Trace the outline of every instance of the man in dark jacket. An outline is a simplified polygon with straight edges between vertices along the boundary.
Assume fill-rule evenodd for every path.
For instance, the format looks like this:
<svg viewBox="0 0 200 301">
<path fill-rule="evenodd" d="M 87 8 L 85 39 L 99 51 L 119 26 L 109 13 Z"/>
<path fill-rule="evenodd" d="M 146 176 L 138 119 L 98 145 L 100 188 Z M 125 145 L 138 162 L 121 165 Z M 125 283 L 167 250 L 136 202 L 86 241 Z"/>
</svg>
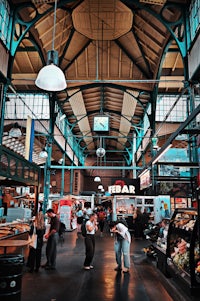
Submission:
<svg viewBox="0 0 200 301">
<path fill-rule="evenodd" d="M 50 225 L 49 232 L 44 235 L 45 239 L 47 239 L 46 253 L 47 261 L 45 265 L 43 267 L 47 270 L 55 270 L 56 266 L 56 265 L 57 245 L 59 237 L 59 232 L 60 222 L 58 218 L 54 212 L 53 209 L 48 209 L 46 213 L 47 215 L 50 219 Z"/>
</svg>

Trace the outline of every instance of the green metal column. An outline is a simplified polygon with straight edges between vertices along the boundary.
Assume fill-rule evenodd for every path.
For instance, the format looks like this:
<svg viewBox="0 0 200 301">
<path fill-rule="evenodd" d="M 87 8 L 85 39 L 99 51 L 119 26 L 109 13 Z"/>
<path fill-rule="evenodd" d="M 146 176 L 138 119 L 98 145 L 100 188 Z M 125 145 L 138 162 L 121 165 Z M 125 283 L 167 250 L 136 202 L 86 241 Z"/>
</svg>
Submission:
<svg viewBox="0 0 200 301">
<path fill-rule="evenodd" d="M 157 142 L 157 137 L 155 136 L 156 132 L 155 123 L 156 125 L 156 108 L 158 91 L 158 87 L 156 86 L 151 96 L 152 98 L 151 104 L 152 104 L 151 112 L 151 116 L 150 121 L 152 132 L 151 149 L 151 155 L 153 159 L 155 157 L 157 153 L 157 149 L 154 147 Z M 157 165 L 152 165 L 152 171 L 151 169 L 152 175 L 152 193 L 155 195 L 157 191 L 157 183 L 156 179 L 157 175 Z"/>
<path fill-rule="evenodd" d="M 74 173 L 74 169 L 70 169 L 70 194 L 73 194 L 73 185 Z M 73 163 L 72 164 L 73 166 Z"/>
<path fill-rule="evenodd" d="M 6 83 L 3 88 L 3 95 L 1 99 L 0 100 L 0 145 L 2 145 L 3 134 L 4 126 L 4 119 L 5 111 L 6 95 L 8 87 L 8 86 Z"/>
<path fill-rule="evenodd" d="M 65 170 L 66 169 L 62 168 L 61 175 L 61 188 L 60 195 L 63 196 L 64 194 L 64 186 L 65 174 Z M 65 164 L 65 154 L 64 152 L 62 159 L 63 159 L 62 164 L 63 167 Z"/>
<path fill-rule="evenodd" d="M 189 161 L 192 162 L 198 162 L 197 142 L 196 136 L 192 135 L 189 132 L 188 137 L 188 141 L 192 142 L 188 144 L 188 151 Z M 189 96 L 187 98 L 187 117 L 194 111 L 195 107 L 195 97 L 194 86 L 189 86 L 188 84 L 188 92 Z M 195 195 L 196 191 L 194 186 L 193 183 L 193 179 L 197 177 L 198 171 L 197 169 L 190 168 L 191 185 L 192 189 L 192 195 Z M 196 122 L 196 116 L 188 126 L 189 129 L 196 128 L 197 123 Z"/>
<path fill-rule="evenodd" d="M 188 138 L 191 143 L 188 150 L 189 152 L 189 158 L 191 162 L 198 162 L 197 149 L 196 144 L 197 146 L 196 136 L 193 135 L 192 138 L 190 134 L 187 135 L 189 136 Z M 187 117 L 194 111 L 195 107 L 195 98 L 194 87 L 192 86 L 193 87 L 188 87 L 188 91 L 189 97 L 187 98 L 188 100 L 187 104 L 188 108 L 188 113 Z M 197 125 L 196 120 L 196 116 L 190 124 L 189 123 L 189 128 L 196 128 Z"/>
<path fill-rule="evenodd" d="M 53 141 L 54 127 L 56 116 L 55 111 L 56 95 L 55 93 L 51 93 L 49 96 L 50 110 L 50 117 L 49 130 L 49 134 L 47 137 L 46 152 L 47 150 L 48 155 L 45 166 L 44 171 L 44 197 L 43 212 L 47 212 L 46 211 L 48 205 L 50 189 L 50 183 L 51 167 L 52 147 Z"/>
<path fill-rule="evenodd" d="M 48 154 L 48 156 L 46 160 L 44 171 L 44 201 L 43 210 L 45 214 L 48 205 L 50 189 L 50 178 L 51 170 L 50 168 L 51 164 L 52 146 L 51 141 L 51 137 L 48 137 L 47 141 L 48 141 L 46 146 L 46 150 Z"/>
</svg>

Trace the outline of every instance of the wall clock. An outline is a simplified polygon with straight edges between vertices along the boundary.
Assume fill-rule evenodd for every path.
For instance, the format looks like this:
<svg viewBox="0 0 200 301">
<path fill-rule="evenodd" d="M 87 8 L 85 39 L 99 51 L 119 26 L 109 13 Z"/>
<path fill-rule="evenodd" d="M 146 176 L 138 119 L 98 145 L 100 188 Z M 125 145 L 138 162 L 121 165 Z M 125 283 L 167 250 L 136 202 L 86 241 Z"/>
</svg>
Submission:
<svg viewBox="0 0 200 301">
<path fill-rule="evenodd" d="M 93 125 L 93 130 L 97 132 L 104 132 L 109 131 L 109 116 L 99 115 L 98 116 L 94 116 Z"/>
</svg>

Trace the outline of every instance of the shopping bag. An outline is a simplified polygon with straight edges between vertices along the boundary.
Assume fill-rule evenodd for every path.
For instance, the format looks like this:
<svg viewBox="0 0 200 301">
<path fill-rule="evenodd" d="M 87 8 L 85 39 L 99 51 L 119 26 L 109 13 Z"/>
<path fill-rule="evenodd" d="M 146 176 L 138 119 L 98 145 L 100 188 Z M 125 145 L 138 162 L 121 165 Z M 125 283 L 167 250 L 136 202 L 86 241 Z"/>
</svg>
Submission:
<svg viewBox="0 0 200 301">
<path fill-rule="evenodd" d="M 37 247 L 37 234 L 32 233 L 34 234 L 31 236 L 30 248 L 31 247 L 33 247 L 35 250 Z"/>
<path fill-rule="evenodd" d="M 31 245 L 29 246 L 35 249 L 37 248 L 37 238 L 36 229 L 34 225 L 34 230 L 32 236 L 31 237 L 31 241 L 29 245 Z"/>
</svg>

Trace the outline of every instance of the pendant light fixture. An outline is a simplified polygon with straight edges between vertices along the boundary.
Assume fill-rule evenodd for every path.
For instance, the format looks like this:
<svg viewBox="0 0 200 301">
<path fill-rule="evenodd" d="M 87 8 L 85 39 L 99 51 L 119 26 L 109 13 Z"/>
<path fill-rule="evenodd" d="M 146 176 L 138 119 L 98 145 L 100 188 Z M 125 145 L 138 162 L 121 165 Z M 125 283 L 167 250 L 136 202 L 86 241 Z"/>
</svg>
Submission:
<svg viewBox="0 0 200 301">
<path fill-rule="evenodd" d="M 94 182 L 101 182 L 101 178 L 98 176 L 97 175 L 94 179 Z"/>
<path fill-rule="evenodd" d="M 11 128 L 9 132 L 9 136 L 14 138 L 18 138 L 22 136 L 22 132 L 18 124 L 19 123 L 15 123 L 13 127 Z"/>
<path fill-rule="evenodd" d="M 100 136 L 100 146 L 96 151 L 96 153 L 97 157 L 101 158 L 105 156 L 106 152 L 106 151 L 102 146 L 102 136 Z"/>
<path fill-rule="evenodd" d="M 48 153 L 45 148 L 40 152 L 39 157 L 42 158 L 47 158 L 48 157 Z"/>
<path fill-rule="evenodd" d="M 67 86 L 65 77 L 63 71 L 57 66 L 59 62 L 58 56 L 58 52 L 54 49 L 55 34 L 56 26 L 56 16 L 57 4 L 57 0 L 55 0 L 54 13 L 53 35 L 52 40 L 52 50 L 48 51 L 47 54 L 47 65 L 40 70 L 37 77 L 35 81 L 36 86 L 41 89 L 48 91 L 55 92 L 64 90 Z"/>
<path fill-rule="evenodd" d="M 14 138 L 18 138 L 22 136 L 22 130 L 21 130 L 19 125 L 16 121 L 10 130 L 9 129 L 9 134 L 8 134 L 9 136 Z M 15 98 L 14 107 L 14 119 L 16 120 L 18 119 L 17 110 L 17 105 L 16 100 Z"/>
</svg>

